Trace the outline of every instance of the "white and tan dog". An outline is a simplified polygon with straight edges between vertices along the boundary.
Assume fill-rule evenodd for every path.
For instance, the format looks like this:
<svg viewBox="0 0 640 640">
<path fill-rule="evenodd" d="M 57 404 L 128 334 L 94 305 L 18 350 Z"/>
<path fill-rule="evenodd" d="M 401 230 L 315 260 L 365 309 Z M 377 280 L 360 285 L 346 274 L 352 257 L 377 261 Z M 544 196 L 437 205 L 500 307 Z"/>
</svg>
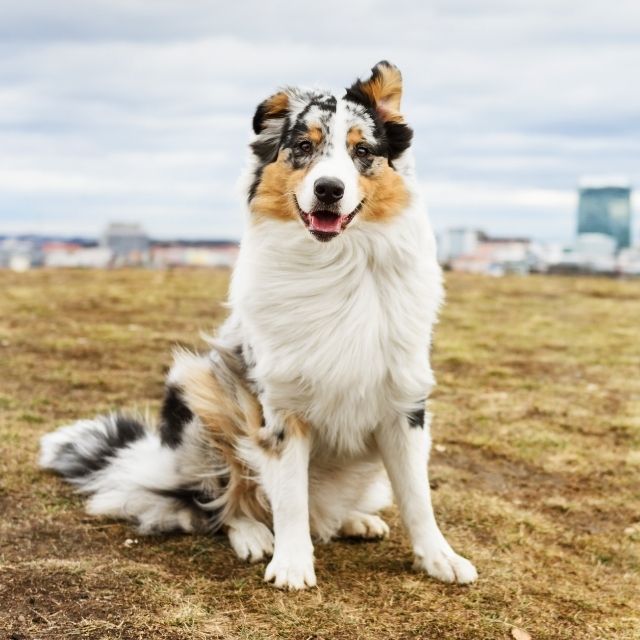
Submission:
<svg viewBox="0 0 640 640">
<path fill-rule="evenodd" d="M 443 581 L 469 583 L 478 576 L 472 564 L 454 552 L 438 528 L 432 508 L 427 473 L 430 438 L 425 403 L 434 381 L 429 361 L 431 332 L 443 294 L 432 231 L 417 189 L 410 146 L 412 133 L 400 112 L 402 84 L 399 69 L 381 61 L 366 81 L 356 81 L 340 99 L 330 93 L 287 88 L 262 102 L 253 120 L 252 160 L 247 183 L 249 217 L 230 291 L 231 313 L 205 356 L 178 351 L 167 381 L 167 392 L 158 429 L 123 415 L 104 416 L 63 427 L 42 438 L 41 466 L 59 472 L 90 496 L 88 512 L 134 520 L 141 532 L 224 529 L 237 556 L 257 562 L 272 553 L 264 578 L 279 587 L 298 589 L 316 584 L 312 538 L 325 541 L 338 536 L 384 537 L 389 529 L 376 512 L 390 503 L 390 481 L 413 545 L 416 567 Z"/>
</svg>

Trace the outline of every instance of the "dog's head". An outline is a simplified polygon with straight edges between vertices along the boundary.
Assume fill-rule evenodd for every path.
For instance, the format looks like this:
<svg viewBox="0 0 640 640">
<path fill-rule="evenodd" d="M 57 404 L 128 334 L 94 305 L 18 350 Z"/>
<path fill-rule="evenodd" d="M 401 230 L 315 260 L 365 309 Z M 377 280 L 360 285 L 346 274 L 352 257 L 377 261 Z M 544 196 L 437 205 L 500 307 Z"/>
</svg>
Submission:
<svg viewBox="0 0 640 640">
<path fill-rule="evenodd" d="M 394 163 L 410 146 L 412 133 L 400 113 L 402 82 L 400 70 L 384 60 L 373 67 L 370 79 L 357 80 L 340 99 L 329 93 L 287 88 L 268 98 L 258 106 L 253 121 L 256 137 L 251 146 L 257 164 L 249 192 L 249 205 L 253 216 L 289 220 L 298 219 L 318 241 L 327 242 L 342 233 L 353 220 L 358 218 L 382 222 L 400 214 L 408 205 L 410 196 L 404 180 L 394 168 Z"/>
</svg>

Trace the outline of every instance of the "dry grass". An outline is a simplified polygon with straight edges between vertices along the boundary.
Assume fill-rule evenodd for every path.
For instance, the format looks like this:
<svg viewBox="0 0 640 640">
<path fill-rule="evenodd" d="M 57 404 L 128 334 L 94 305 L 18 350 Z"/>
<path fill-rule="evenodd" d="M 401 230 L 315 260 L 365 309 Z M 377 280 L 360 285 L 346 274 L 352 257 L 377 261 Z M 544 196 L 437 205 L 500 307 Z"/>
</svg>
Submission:
<svg viewBox="0 0 640 640">
<path fill-rule="evenodd" d="M 365 544 L 339 542 L 316 548 L 319 589 L 290 595 L 262 584 L 263 566 L 240 565 L 223 538 L 175 536 L 145 538 L 128 547 L 122 543 L 133 536 L 128 526 L 87 517 L 69 486 L 35 468 L 38 437 L 58 424 L 118 406 L 157 408 L 172 344 L 198 345 L 198 331 L 212 329 L 225 315 L 221 303 L 227 283 L 227 274 L 207 271 L 39 272 L 23 274 L 0 273 L 0 632 L 2 639 L 112 638 L 177 639 L 190 638 L 291 639 L 430 638 L 464 639 L 509 638 L 513 624 L 527 630 L 534 640 L 640 638 L 640 484 L 640 285 L 636 282 L 532 277 L 495 280 L 449 274 L 449 298 L 437 335 L 434 362 L 440 385 L 434 397 L 433 495 L 442 527 L 455 545 L 477 563 L 481 578 L 470 588 L 443 585 L 411 572 L 408 542 L 391 512 L 392 534 L 388 542 Z"/>
</svg>

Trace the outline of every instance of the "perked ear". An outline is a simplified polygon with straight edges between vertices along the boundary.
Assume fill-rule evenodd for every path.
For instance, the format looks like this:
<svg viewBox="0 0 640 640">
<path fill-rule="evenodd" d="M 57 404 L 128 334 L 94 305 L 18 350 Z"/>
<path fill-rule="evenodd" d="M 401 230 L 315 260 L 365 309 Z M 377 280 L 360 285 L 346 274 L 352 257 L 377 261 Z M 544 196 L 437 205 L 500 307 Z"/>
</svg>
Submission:
<svg viewBox="0 0 640 640">
<path fill-rule="evenodd" d="M 380 120 L 386 134 L 389 160 L 393 161 L 403 154 L 410 146 L 413 134 L 411 129 L 405 122 L 400 112 L 400 108 L 402 93 L 402 77 L 398 68 L 386 61 L 381 61 L 373 67 L 371 77 L 365 81 L 357 80 L 346 92 L 345 99 L 360 103 L 374 111 Z"/>
<path fill-rule="evenodd" d="M 257 108 L 253 120 L 253 129 L 256 134 L 259 134 L 265 130 L 269 124 L 268 121 L 273 119 L 277 120 L 283 118 L 287 115 L 289 107 L 289 95 L 284 91 L 280 91 L 263 101 Z"/>
<path fill-rule="evenodd" d="M 400 112 L 400 108 L 402 93 L 402 77 L 398 68 L 387 61 L 381 61 L 372 68 L 370 77 L 366 80 L 358 80 L 347 90 L 345 98 L 365 104 L 375 109 L 384 122 L 392 121 L 400 123 L 404 122 Z"/>
</svg>

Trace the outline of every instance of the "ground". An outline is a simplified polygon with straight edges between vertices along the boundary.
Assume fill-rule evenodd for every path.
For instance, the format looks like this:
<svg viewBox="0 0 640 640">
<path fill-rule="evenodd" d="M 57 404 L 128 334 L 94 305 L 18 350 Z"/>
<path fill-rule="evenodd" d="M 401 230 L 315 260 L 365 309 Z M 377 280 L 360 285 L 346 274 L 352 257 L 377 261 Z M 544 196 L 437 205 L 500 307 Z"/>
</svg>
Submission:
<svg viewBox="0 0 640 640">
<path fill-rule="evenodd" d="M 442 528 L 454 546 L 477 564 L 481 578 L 471 587 L 445 585 L 411 571 L 410 550 L 394 509 L 388 513 L 392 536 L 384 542 L 337 542 L 316 547 L 318 589 L 289 594 L 262 583 L 263 565 L 240 564 L 223 537 L 189 536 L 136 537 L 128 525 L 87 516 L 71 487 L 35 466 L 39 436 L 57 425 L 118 407 L 157 410 L 172 345 L 202 346 L 198 332 L 213 330 L 226 313 L 223 301 L 229 275 L 213 271 L 45 271 L 0 275 L 0 638 L 57 640 L 63 638 L 184 639 L 191 638 L 329 640 L 441 638 L 474 640 L 517 637 L 521 628 L 535 640 L 640 638 L 640 282 L 542 277 L 492 279 L 447 273 L 448 300 L 436 333 L 433 361 L 439 384 L 432 400 L 434 448 L 431 471 L 435 506 Z"/>
</svg>

